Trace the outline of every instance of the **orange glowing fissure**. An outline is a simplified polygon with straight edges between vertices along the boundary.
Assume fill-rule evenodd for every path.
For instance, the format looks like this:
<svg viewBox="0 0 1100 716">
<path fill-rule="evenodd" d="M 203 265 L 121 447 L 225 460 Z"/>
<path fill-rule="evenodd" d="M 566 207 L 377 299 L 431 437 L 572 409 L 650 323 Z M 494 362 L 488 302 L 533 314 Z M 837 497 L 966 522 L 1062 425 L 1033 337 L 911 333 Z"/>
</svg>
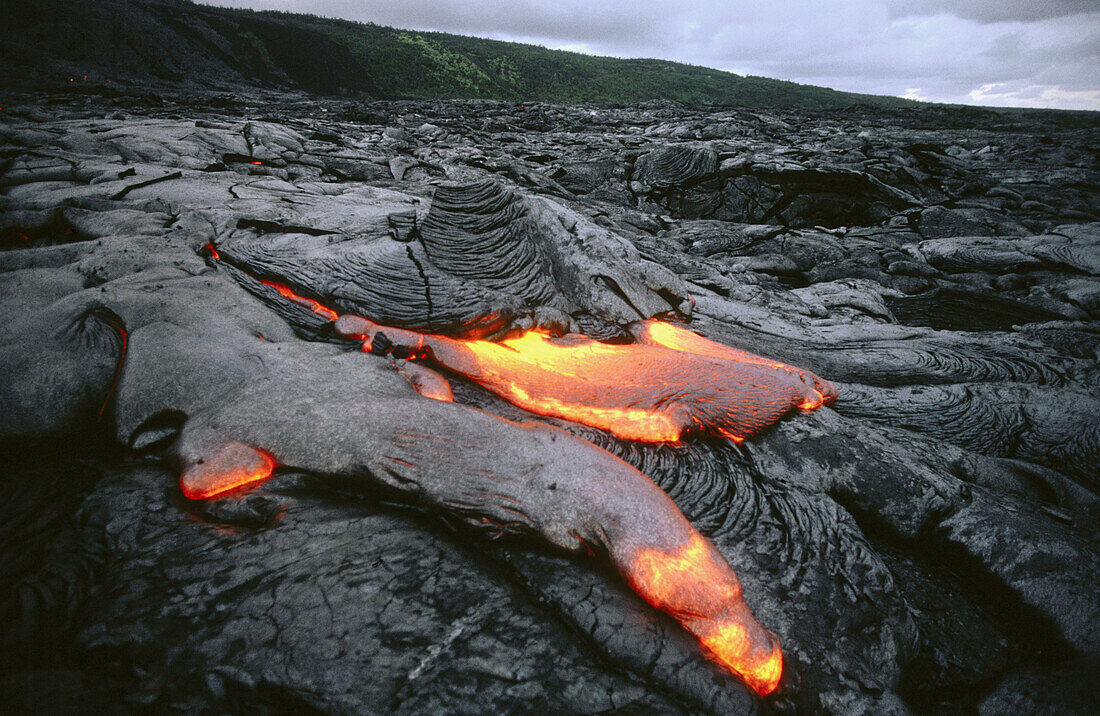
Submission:
<svg viewBox="0 0 1100 716">
<path fill-rule="evenodd" d="M 767 695 L 777 688 L 782 675 L 783 657 L 778 640 L 759 624 L 743 601 L 740 585 L 732 570 L 704 537 L 693 531 L 688 544 L 671 552 L 653 548 L 640 549 L 628 563 L 626 578 L 634 589 L 654 606 L 671 614 L 706 647 L 717 661 L 737 674 L 759 695 Z"/>
<path fill-rule="evenodd" d="M 260 279 L 261 283 L 274 289 L 281 295 L 291 301 L 300 305 L 325 318 L 330 321 L 335 321 L 338 317 L 338 313 L 327 307 L 315 300 L 307 298 L 296 293 L 286 286 L 264 279 Z"/>
</svg>

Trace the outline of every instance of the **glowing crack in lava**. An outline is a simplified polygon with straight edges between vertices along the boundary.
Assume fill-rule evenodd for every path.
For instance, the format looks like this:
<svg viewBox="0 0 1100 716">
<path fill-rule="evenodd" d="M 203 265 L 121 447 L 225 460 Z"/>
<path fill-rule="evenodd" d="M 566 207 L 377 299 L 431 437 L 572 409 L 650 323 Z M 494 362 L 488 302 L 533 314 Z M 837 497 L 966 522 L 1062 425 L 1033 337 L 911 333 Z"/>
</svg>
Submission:
<svg viewBox="0 0 1100 716">
<path fill-rule="evenodd" d="M 185 468 L 180 477 L 180 485 L 184 496 L 191 500 L 208 499 L 247 486 L 253 486 L 270 478 L 276 465 L 275 458 L 265 451 L 234 441 L 227 443 L 210 455 Z"/>
<path fill-rule="evenodd" d="M 398 346 L 415 355 L 426 353 L 436 364 L 470 379 L 523 409 L 608 430 L 621 438 L 650 442 L 675 442 L 693 434 L 712 434 L 740 441 L 765 428 L 796 408 L 813 409 L 836 399 L 836 388 L 808 371 L 726 347 L 679 328 L 651 320 L 635 327 L 643 342 L 625 345 L 605 344 L 575 333 L 558 338 L 537 330 L 500 341 L 463 340 L 379 326 L 363 318 L 344 315 L 335 323 L 337 333 L 364 340 L 364 350 L 373 350 L 375 336 L 382 332 L 388 345 Z"/>
<path fill-rule="evenodd" d="M 330 321 L 335 321 L 338 317 L 337 313 L 315 300 L 307 298 L 296 293 L 286 286 L 264 279 L 260 279 L 261 283 L 274 289 L 281 295 L 291 301 L 306 308 Z"/>
<path fill-rule="evenodd" d="M 759 624 L 743 600 L 739 580 L 716 549 L 700 534 L 692 529 L 688 544 L 671 551 L 652 548 L 640 548 L 626 562 L 629 566 L 625 575 L 632 587 L 655 607 L 668 612 L 699 640 L 719 662 L 737 674 L 758 694 L 767 695 L 777 688 L 782 674 L 783 658 L 778 639 Z"/>
</svg>

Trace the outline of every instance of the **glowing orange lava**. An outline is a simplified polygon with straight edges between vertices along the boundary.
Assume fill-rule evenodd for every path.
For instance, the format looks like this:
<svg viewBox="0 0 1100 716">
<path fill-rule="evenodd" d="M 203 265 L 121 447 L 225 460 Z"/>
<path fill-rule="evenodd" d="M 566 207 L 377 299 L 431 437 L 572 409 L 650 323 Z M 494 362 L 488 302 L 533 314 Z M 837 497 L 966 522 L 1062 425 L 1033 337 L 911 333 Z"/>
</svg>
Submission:
<svg viewBox="0 0 1100 716">
<path fill-rule="evenodd" d="M 377 346 L 399 346 L 407 355 L 428 357 L 438 365 L 465 376 L 523 409 L 600 428 L 626 439 L 651 442 L 677 442 L 689 434 L 708 433 L 739 442 L 774 423 L 795 408 L 814 409 L 835 397 L 835 387 L 808 371 L 716 344 L 680 328 L 664 333 L 652 323 L 633 327 L 639 333 L 640 343 L 621 345 L 604 344 L 576 333 L 557 338 L 536 330 L 503 341 L 463 340 L 380 326 L 364 318 L 344 315 L 335 324 L 336 333 L 363 340 L 363 350 L 374 353 Z M 378 333 L 383 333 L 388 341 L 376 344 Z"/>
<path fill-rule="evenodd" d="M 472 353 L 479 368 L 475 380 L 515 404 L 537 414 L 548 415 L 607 429 L 622 438 L 650 442 L 673 442 L 681 439 L 682 427 L 669 415 L 644 407 L 599 405 L 598 395 L 611 391 L 629 375 L 631 366 L 624 364 L 624 347 L 605 344 L 586 338 L 555 339 L 542 332 L 530 331 L 520 336 L 498 342 L 482 341 L 462 341 L 461 346 Z M 563 378 L 571 384 L 583 386 L 582 390 L 546 390 L 539 377 L 545 384 L 547 376 L 564 386 Z"/>
<path fill-rule="evenodd" d="M 739 442 L 797 408 L 812 409 L 836 399 L 836 388 L 805 370 L 718 344 L 684 329 L 652 320 L 631 325 L 637 344 L 608 345 L 577 334 L 557 337 L 535 330 L 497 342 L 454 338 L 381 326 L 365 318 L 337 313 L 274 282 L 262 281 L 285 297 L 333 321 L 336 334 L 363 341 L 363 351 L 425 359 L 464 376 L 524 409 L 604 429 L 624 438 L 642 441 L 679 441 L 685 434 L 707 432 Z M 719 663 L 742 678 L 755 693 L 766 696 L 777 689 L 783 673 L 783 655 L 777 638 L 757 621 L 743 598 L 740 582 L 722 555 L 669 504 L 683 525 L 674 538 L 665 531 L 645 545 L 610 543 L 612 562 L 634 590 L 654 606 L 670 614 L 702 643 Z M 189 499 L 203 499 L 269 478 L 276 465 L 274 456 L 242 443 L 229 443 L 210 457 L 189 466 L 179 480 L 184 493 Z M 453 401 L 449 383 L 442 375 L 407 360 L 395 367 L 420 394 L 439 400 Z"/>
<path fill-rule="evenodd" d="M 391 348 L 401 348 L 409 359 L 430 358 L 438 365 L 465 376 L 525 410 L 603 429 L 625 439 L 649 442 L 678 442 L 689 434 L 708 433 L 739 442 L 764 429 L 794 409 L 812 410 L 837 399 L 837 388 L 807 370 L 716 343 L 683 328 L 651 319 L 630 326 L 638 344 L 610 345 L 576 334 L 556 338 L 536 329 L 501 341 L 458 339 L 381 326 L 365 318 L 338 313 L 275 282 L 261 280 L 283 296 L 335 322 L 336 333 L 363 341 L 363 351 L 375 352 L 375 335 L 384 333 Z"/>
<path fill-rule="evenodd" d="M 835 397 L 835 388 L 810 372 L 723 346 L 668 324 L 651 322 L 644 328 L 657 338 L 651 342 L 628 345 L 609 345 L 576 335 L 555 338 L 535 330 L 501 342 L 461 341 L 458 348 L 442 346 L 434 335 L 424 341 L 440 364 L 461 373 L 513 403 L 538 414 L 549 415 L 605 429 L 622 438 L 650 442 L 676 442 L 689 433 L 708 432 L 739 442 L 768 426 L 794 407 L 813 409 L 826 402 L 826 391 Z M 472 366 L 455 356 L 463 351 L 473 355 Z"/>
<path fill-rule="evenodd" d="M 715 342 L 686 329 L 672 324 L 650 319 L 633 325 L 632 333 L 640 342 L 664 346 L 675 350 L 748 364 L 760 365 L 794 374 L 808 374 L 797 367 L 740 350 Z M 815 387 L 811 389 L 812 395 L 797 406 L 804 410 L 812 410 L 835 401 L 837 397 L 837 389 L 830 383 L 810 374 L 814 379 Z"/>
<path fill-rule="evenodd" d="M 330 321 L 335 321 L 338 317 L 337 313 L 315 300 L 304 297 L 296 293 L 287 287 L 265 279 L 261 279 L 261 283 L 274 289 L 281 295 L 290 300 L 309 309 L 313 312 L 324 317 Z"/>
<path fill-rule="evenodd" d="M 737 674 L 758 694 L 765 695 L 775 691 L 781 678 L 783 660 L 778 640 L 760 625 L 744 603 L 739 582 L 733 572 L 709 542 L 694 531 L 687 545 L 673 551 L 648 548 L 638 550 L 631 563 L 627 577 L 633 588 L 655 607 L 667 611 L 699 639 L 719 662 Z"/>
<path fill-rule="evenodd" d="M 180 485 L 184 496 L 191 500 L 208 499 L 239 488 L 267 480 L 272 474 L 277 464 L 273 456 L 265 451 L 237 442 L 230 442 L 215 452 L 185 469 L 180 478 Z"/>
</svg>

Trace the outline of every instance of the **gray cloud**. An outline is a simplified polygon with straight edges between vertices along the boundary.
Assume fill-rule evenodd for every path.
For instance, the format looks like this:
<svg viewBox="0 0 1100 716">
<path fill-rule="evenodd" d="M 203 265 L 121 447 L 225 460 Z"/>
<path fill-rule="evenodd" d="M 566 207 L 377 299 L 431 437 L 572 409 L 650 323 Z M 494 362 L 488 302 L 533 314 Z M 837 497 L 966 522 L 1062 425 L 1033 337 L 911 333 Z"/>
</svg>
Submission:
<svg viewBox="0 0 1100 716">
<path fill-rule="evenodd" d="M 463 34 L 532 36 L 608 42 L 625 41 L 646 42 L 659 40 L 666 33 L 663 20 L 678 2 L 649 2 L 639 10 L 638 3 L 621 1 L 594 3 L 589 0 L 560 0 L 550 3 L 539 0 L 506 0 L 487 2 L 471 0 L 330 0 L 226 0 L 206 3 L 227 6 L 282 10 L 349 19 L 411 29 L 434 30 Z"/>
<path fill-rule="evenodd" d="M 1094 12 L 1098 9 L 1096 0 L 966 0 L 962 2 L 955 0 L 888 0 L 891 14 L 896 17 L 919 15 L 946 14 L 983 23 L 1006 22 L 1028 22 Z"/>
<path fill-rule="evenodd" d="M 629 57 L 654 57 L 859 92 L 912 96 L 943 102 L 1100 109 L 1100 9 L 1095 0 L 973 0 L 961 3 L 948 0 L 850 0 L 840 3 L 777 0 L 761 4 L 750 0 L 556 0 L 402 0 L 219 0 L 209 4 L 303 12 L 413 29 L 433 30 L 529 42 L 590 53 Z"/>
</svg>

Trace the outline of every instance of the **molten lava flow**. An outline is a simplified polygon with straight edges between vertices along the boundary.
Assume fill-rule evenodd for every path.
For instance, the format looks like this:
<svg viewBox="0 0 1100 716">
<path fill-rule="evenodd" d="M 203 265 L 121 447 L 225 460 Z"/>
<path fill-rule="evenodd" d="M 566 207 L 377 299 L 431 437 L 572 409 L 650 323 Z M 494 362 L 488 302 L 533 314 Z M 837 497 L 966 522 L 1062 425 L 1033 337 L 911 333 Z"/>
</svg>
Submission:
<svg viewBox="0 0 1100 716">
<path fill-rule="evenodd" d="M 838 394 L 835 386 L 813 374 L 793 366 L 717 343 L 686 329 L 667 323 L 650 319 L 632 325 L 632 333 L 639 342 L 664 346 L 676 350 L 701 355 L 705 355 L 741 363 L 765 366 L 793 374 L 811 376 L 815 385 L 811 390 L 814 395 L 796 406 L 804 410 L 812 410 L 835 401 Z"/>
<path fill-rule="evenodd" d="M 330 321 L 335 321 L 338 317 L 337 313 L 315 300 L 304 297 L 296 293 L 287 287 L 265 279 L 261 279 L 261 283 L 274 289 L 281 295 L 291 301 L 309 309 L 313 312 L 325 318 Z"/>
<path fill-rule="evenodd" d="M 615 386 L 601 384 L 620 382 L 626 373 L 622 373 L 625 346 L 614 346 L 587 339 L 574 338 L 566 343 L 554 339 L 545 333 L 530 331 L 521 336 L 496 343 L 488 341 L 464 341 L 461 346 L 473 354 L 480 370 L 476 380 L 516 405 L 535 413 L 554 416 L 580 423 L 605 428 L 622 438 L 651 442 L 679 441 L 683 428 L 673 418 L 652 408 L 599 405 L 590 400 L 569 400 L 580 392 L 600 392 Z M 569 382 L 581 383 L 587 391 L 569 390 Z"/>
<path fill-rule="evenodd" d="M 411 359 L 430 358 L 438 365 L 466 377 L 526 410 L 600 428 L 626 439 L 651 442 L 676 442 L 691 434 L 708 433 L 739 442 L 773 424 L 794 409 L 813 410 L 836 399 L 836 387 L 808 371 L 717 343 L 682 328 L 650 319 L 629 326 L 637 344 L 611 345 L 573 334 L 558 338 L 536 330 L 498 342 L 453 338 L 380 326 L 362 317 L 343 315 L 270 280 L 261 281 L 288 299 L 334 322 L 337 334 L 363 341 L 363 351 Z M 446 400 L 447 393 L 434 378 L 424 394 Z"/>
<path fill-rule="evenodd" d="M 525 409 L 609 430 L 620 437 L 644 441 L 675 441 L 692 432 L 708 432 L 738 441 L 766 427 L 796 407 L 814 408 L 835 398 L 835 388 L 810 372 L 717 344 L 682 329 L 649 320 L 631 327 L 639 343 L 611 346 L 577 334 L 557 338 L 536 330 L 498 342 L 456 339 L 381 326 L 359 316 L 341 315 L 280 285 L 262 281 L 287 298 L 333 321 L 336 334 L 362 341 L 365 352 L 426 359 L 474 381 Z M 667 503 L 666 509 L 640 498 L 636 483 L 618 503 L 631 508 L 599 527 L 610 559 L 624 579 L 648 602 L 676 618 L 724 666 L 741 677 L 757 694 L 766 695 L 777 690 L 784 664 L 778 640 L 758 622 L 744 601 L 738 578 L 717 549 L 693 528 L 669 499 L 640 473 L 634 473 Z M 189 499 L 203 499 L 269 478 L 277 463 L 269 453 L 235 441 L 186 468 L 179 481 Z M 448 382 L 440 374 L 408 361 L 396 367 L 418 392 L 438 400 L 454 400 Z M 628 540 L 608 538 L 628 525 Z M 411 467 L 402 457 L 388 457 L 392 462 Z"/>
<path fill-rule="evenodd" d="M 628 567 L 627 577 L 633 588 L 654 606 L 670 613 L 700 640 L 720 663 L 736 673 L 758 694 L 767 695 L 776 689 L 782 675 L 782 653 L 777 639 L 757 622 L 743 601 L 739 582 L 727 564 L 701 534 L 693 533 L 688 544 L 672 552 L 651 548 L 639 549 Z"/>
<path fill-rule="evenodd" d="M 836 399 L 836 387 L 808 371 L 716 343 L 682 328 L 650 319 L 630 326 L 639 343 L 627 345 L 604 344 L 577 334 L 556 338 L 537 330 L 498 342 L 457 339 L 380 326 L 362 317 L 342 315 L 275 282 L 261 281 L 287 298 L 336 323 L 337 334 L 362 340 L 364 351 L 415 359 L 430 357 L 439 365 L 468 378 L 526 410 L 605 429 L 621 438 L 649 442 L 675 442 L 690 434 L 708 433 L 739 442 L 767 427 L 795 408 L 811 410 Z"/>
<path fill-rule="evenodd" d="M 663 330 L 666 324 L 651 323 L 648 327 L 664 340 L 670 335 L 680 340 L 669 345 L 657 341 L 627 345 L 609 345 L 576 335 L 554 338 L 535 330 L 497 343 L 486 341 L 460 341 L 454 347 L 431 335 L 423 341 L 440 364 L 463 374 L 511 402 L 530 411 L 602 428 L 626 439 L 653 442 L 677 442 L 687 434 L 705 432 L 740 441 L 770 425 L 795 407 L 817 408 L 836 390 L 809 372 L 718 345 L 682 329 Z"/>
<path fill-rule="evenodd" d="M 695 336 L 698 344 L 689 344 L 685 338 L 671 348 L 649 338 L 644 326 L 638 329 L 644 342 L 627 345 L 608 345 L 575 334 L 557 338 L 536 330 L 498 342 L 457 339 L 383 327 L 359 317 L 342 316 L 334 326 L 338 334 L 363 340 L 364 350 L 379 353 L 399 347 L 403 355 L 429 355 L 437 364 L 474 381 L 511 402 L 535 413 L 562 418 L 607 430 L 622 438 L 653 442 L 673 442 L 693 433 L 708 433 L 739 441 L 765 428 L 796 407 L 815 408 L 835 396 L 836 389 L 810 372 L 731 349 Z"/>
<path fill-rule="evenodd" d="M 233 490 L 267 480 L 272 474 L 276 464 L 275 459 L 267 452 L 236 441 L 226 444 L 214 453 L 203 458 L 185 469 L 180 478 L 181 491 L 190 500 L 208 499 Z"/>
</svg>

